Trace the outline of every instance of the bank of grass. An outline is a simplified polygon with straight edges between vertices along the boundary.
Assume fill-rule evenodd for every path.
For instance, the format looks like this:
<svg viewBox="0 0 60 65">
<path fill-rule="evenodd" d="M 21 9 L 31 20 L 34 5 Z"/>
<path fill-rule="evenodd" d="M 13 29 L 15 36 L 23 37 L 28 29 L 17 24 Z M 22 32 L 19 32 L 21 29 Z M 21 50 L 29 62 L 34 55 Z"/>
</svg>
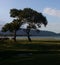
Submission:
<svg viewBox="0 0 60 65">
<path fill-rule="evenodd" d="M 0 57 L 0 65 L 60 65 L 60 55 L 54 54 L 35 54 L 31 55 L 27 54 L 23 55 L 25 54 L 19 55 L 9 55 L 8 57 L 8 54 L 2 57 Z"/>
<path fill-rule="evenodd" d="M 15 42 L 12 40 L 6 40 L 4 41 L 0 41 L 0 65 L 56 65 L 60 64 L 60 51 L 58 52 L 56 51 L 60 50 L 60 40 L 32 40 L 32 42 L 30 42 L 27 40 L 18 40 Z"/>
<path fill-rule="evenodd" d="M 55 39 L 51 40 L 47 39 L 49 40 L 32 40 L 32 42 L 30 42 L 27 40 L 18 40 L 15 42 L 12 40 L 8 40 L 0 41 L 0 50 L 11 50 L 22 51 L 26 50 L 24 51 L 31 51 L 29 50 L 35 51 L 35 50 L 39 51 L 44 50 L 60 50 L 60 40 L 53 40 Z"/>
</svg>

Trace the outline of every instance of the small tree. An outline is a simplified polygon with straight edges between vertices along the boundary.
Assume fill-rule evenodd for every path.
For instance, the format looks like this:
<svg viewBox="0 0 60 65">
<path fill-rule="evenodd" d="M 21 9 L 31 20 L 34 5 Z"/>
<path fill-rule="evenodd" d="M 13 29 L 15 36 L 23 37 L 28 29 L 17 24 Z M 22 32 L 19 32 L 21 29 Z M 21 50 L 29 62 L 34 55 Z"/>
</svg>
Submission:
<svg viewBox="0 0 60 65">
<path fill-rule="evenodd" d="M 2 31 L 4 32 L 9 31 L 14 33 L 14 41 L 16 41 L 16 33 L 19 29 L 20 27 L 19 20 L 14 19 L 11 23 L 8 23 L 3 26 L 5 27 L 2 27 Z"/>
</svg>

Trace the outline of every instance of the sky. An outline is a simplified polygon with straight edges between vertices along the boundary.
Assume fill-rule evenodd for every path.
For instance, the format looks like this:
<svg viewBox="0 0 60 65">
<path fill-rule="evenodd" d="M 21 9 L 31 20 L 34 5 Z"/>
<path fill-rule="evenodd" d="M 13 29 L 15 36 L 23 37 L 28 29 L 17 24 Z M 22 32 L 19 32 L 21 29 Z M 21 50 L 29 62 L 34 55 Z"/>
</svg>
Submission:
<svg viewBox="0 0 60 65">
<path fill-rule="evenodd" d="M 45 16 L 46 16 L 48 23 L 49 24 L 45 27 L 43 26 L 39 29 L 43 30 L 50 31 L 57 33 L 60 33 L 60 0 L 0 0 L 0 28 L 5 24 L 11 22 L 12 21 L 12 17 L 11 19 L 9 12 L 11 11 L 9 10 L 14 8 L 18 9 L 31 8 L 39 12 L 40 12 Z"/>
</svg>

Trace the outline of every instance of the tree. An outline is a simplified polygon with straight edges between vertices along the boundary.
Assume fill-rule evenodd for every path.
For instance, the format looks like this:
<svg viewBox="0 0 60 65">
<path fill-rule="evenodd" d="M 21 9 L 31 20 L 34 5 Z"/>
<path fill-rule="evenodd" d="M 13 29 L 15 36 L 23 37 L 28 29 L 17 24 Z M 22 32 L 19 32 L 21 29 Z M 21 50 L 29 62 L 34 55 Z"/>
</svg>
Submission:
<svg viewBox="0 0 60 65">
<path fill-rule="evenodd" d="M 16 18 L 14 19 L 13 20 L 13 21 L 9 23 L 6 23 L 2 28 L 3 33 L 4 32 L 9 31 L 14 33 L 14 38 L 13 38 L 15 42 L 16 40 L 16 33 L 20 28 L 20 27 L 22 24 L 23 23 L 19 21 L 21 21 L 21 18 L 19 18 L 20 16 L 19 17 L 21 10 L 13 9 L 11 9 L 10 12 L 10 17 Z"/>
<path fill-rule="evenodd" d="M 13 21 L 4 25 L 4 27 L 2 27 L 2 31 L 4 32 L 9 31 L 14 33 L 14 41 L 16 41 L 16 33 L 19 29 L 20 27 L 19 20 L 15 19 Z"/>
<path fill-rule="evenodd" d="M 10 10 L 10 17 L 16 18 L 13 21 L 14 21 L 5 25 L 2 29 L 10 30 L 11 31 L 11 29 L 12 29 L 12 31 L 14 31 L 15 34 L 14 35 L 14 38 L 16 40 L 16 31 L 19 30 L 20 26 L 23 25 L 23 23 L 27 23 L 29 25 L 27 26 L 26 33 L 27 33 L 28 40 L 31 41 L 31 38 L 30 38 L 30 31 L 31 29 L 36 29 L 37 30 L 38 28 L 37 27 L 41 27 L 42 24 L 44 24 L 45 27 L 47 25 L 47 20 L 45 16 L 44 17 L 43 14 L 38 12 L 30 8 L 24 8 L 23 10 L 20 9 L 19 11 L 18 9 L 12 9 Z M 9 26 L 10 25 L 10 26 Z M 12 27 L 12 28 L 11 27 Z"/>
<path fill-rule="evenodd" d="M 37 26 L 40 27 L 41 27 L 42 23 L 45 27 L 47 24 L 47 20 L 45 16 L 43 16 L 43 14 L 36 11 L 30 8 L 24 8 L 22 12 L 22 15 L 21 15 L 23 19 L 25 19 L 28 24 L 26 31 L 28 38 L 29 41 L 31 41 L 30 34 L 30 30 L 32 29 L 36 29 L 37 30 L 38 29 Z M 25 21 L 24 20 L 24 22 L 25 22 Z"/>
</svg>

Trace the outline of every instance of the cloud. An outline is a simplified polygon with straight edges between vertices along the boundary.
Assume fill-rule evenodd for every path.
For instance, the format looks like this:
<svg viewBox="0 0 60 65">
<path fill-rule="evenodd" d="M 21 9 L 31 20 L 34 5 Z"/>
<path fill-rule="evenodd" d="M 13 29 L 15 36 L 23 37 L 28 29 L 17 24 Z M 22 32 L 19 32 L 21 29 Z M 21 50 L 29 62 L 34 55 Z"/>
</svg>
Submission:
<svg viewBox="0 0 60 65">
<path fill-rule="evenodd" d="M 43 26 L 39 29 L 42 30 L 51 31 L 56 33 L 60 33 L 59 27 L 60 29 L 60 23 L 54 22 L 56 23 L 52 22 L 49 22 L 47 26 L 45 27 Z"/>
<path fill-rule="evenodd" d="M 43 13 L 54 16 L 60 17 L 60 10 L 49 8 L 44 8 Z"/>
</svg>

